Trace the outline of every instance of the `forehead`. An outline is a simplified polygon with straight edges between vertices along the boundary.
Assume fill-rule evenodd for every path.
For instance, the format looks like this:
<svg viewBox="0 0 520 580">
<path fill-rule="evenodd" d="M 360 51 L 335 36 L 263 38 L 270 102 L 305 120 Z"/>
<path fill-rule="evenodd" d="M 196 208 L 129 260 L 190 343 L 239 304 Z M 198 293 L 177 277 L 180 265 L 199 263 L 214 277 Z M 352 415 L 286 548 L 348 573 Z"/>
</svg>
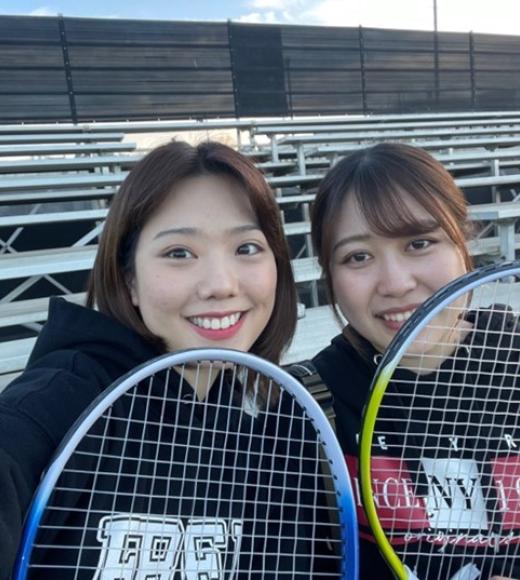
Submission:
<svg viewBox="0 0 520 580">
<path fill-rule="evenodd" d="M 235 179 L 217 175 L 204 175 L 187 178 L 178 183 L 166 197 L 159 207 L 146 223 L 143 229 L 155 228 L 164 225 L 191 226 L 195 227 L 200 223 L 230 221 L 239 221 L 256 222 L 255 213 L 248 195 L 244 188 Z"/>
<path fill-rule="evenodd" d="M 399 211 L 399 218 L 401 218 L 403 223 L 417 222 L 418 226 L 429 222 L 436 221 L 432 215 L 417 201 L 407 191 L 400 191 L 398 195 L 393 198 L 398 200 L 399 208 L 395 209 L 395 203 L 390 211 L 390 206 L 384 207 L 382 203 L 378 206 L 372 206 L 370 210 L 378 216 L 378 221 L 392 229 L 396 216 L 392 215 L 395 211 Z M 351 192 L 345 196 L 340 206 L 334 229 L 334 237 L 336 238 L 348 235 L 369 232 L 379 234 L 370 224 L 360 204 L 356 195 Z"/>
</svg>

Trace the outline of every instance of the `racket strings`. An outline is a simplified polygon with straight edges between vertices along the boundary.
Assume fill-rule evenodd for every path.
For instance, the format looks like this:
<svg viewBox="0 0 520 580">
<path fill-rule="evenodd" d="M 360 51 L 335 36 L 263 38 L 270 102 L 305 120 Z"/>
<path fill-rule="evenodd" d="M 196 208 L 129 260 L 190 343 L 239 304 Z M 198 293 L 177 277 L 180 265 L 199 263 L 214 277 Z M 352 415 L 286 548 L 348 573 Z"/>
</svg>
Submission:
<svg viewBox="0 0 520 580">
<path fill-rule="evenodd" d="M 465 565 L 476 564 L 480 572 L 511 577 L 520 553 L 520 425 L 519 414 L 520 392 L 520 333 L 518 323 L 520 284 L 496 281 L 464 295 L 435 315 L 399 359 L 378 411 L 372 447 L 372 477 L 379 520 L 395 548 L 411 569 L 415 567 L 421 580 L 452 578 Z"/>
<path fill-rule="evenodd" d="M 322 454 L 323 442 L 300 404 L 272 380 L 255 371 L 238 367 L 207 364 L 176 368 L 151 376 L 126 392 L 98 418 L 67 463 L 40 524 L 31 567 L 38 571 L 62 569 L 74 580 L 137 577 L 169 578 L 175 573 L 181 578 L 200 577 L 257 578 L 276 573 L 276 577 L 304 578 L 315 557 L 312 548 L 325 523 L 332 528 L 330 543 L 335 549 L 324 557 L 332 560 L 331 570 L 342 560 L 342 532 L 337 516 L 331 519 L 328 501 L 336 492 L 324 488 L 323 478 L 332 478 L 330 466 Z M 186 383 L 188 379 L 198 386 L 197 390 Z"/>
</svg>

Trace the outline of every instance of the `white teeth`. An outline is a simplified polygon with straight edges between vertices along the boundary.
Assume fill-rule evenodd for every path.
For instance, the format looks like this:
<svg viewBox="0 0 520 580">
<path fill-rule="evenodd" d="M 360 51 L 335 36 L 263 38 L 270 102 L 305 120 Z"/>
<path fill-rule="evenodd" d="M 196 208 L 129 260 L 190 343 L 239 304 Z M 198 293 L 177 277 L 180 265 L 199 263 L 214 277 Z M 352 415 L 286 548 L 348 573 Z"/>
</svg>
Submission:
<svg viewBox="0 0 520 580">
<path fill-rule="evenodd" d="M 411 316 L 413 314 L 414 310 L 410 310 L 410 311 L 403 312 L 390 314 L 386 314 L 382 315 L 382 317 L 385 321 L 402 322 L 408 320 Z"/>
<path fill-rule="evenodd" d="M 235 313 L 230 315 L 219 318 L 191 317 L 190 320 L 195 325 L 205 329 L 220 330 L 229 328 L 230 326 L 234 326 L 239 320 L 241 316 L 241 313 Z"/>
</svg>

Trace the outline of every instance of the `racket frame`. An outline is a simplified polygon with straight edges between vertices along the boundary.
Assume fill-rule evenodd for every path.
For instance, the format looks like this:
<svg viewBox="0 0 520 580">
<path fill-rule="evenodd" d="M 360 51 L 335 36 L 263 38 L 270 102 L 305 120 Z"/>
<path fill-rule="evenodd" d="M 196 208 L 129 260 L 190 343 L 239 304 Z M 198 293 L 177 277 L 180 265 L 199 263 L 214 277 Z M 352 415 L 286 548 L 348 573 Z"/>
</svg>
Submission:
<svg viewBox="0 0 520 580">
<path fill-rule="evenodd" d="M 367 518 L 375 539 L 383 556 L 399 580 L 410 580 L 410 572 L 401 560 L 388 539 L 378 518 L 372 487 L 371 455 L 375 425 L 381 403 L 394 372 L 402 356 L 421 331 L 445 306 L 484 283 L 488 283 L 501 278 L 520 275 L 520 260 L 486 266 L 465 274 L 444 286 L 425 301 L 406 322 L 396 335 L 384 353 L 377 368 L 370 388 L 368 400 L 364 408 L 360 438 L 359 457 L 359 470 L 361 497 Z"/>
<path fill-rule="evenodd" d="M 156 373 L 172 367 L 201 361 L 218 362 L 228 362 L 246 367 L 267 376 L 285 389 L 305 410 L 322 440 L 322 448 L 329 463 L 337 497 L 338 517 L 345 547 L 341 577 L 345 580 L 353 580 L 358 578 L 358 533 L 356 511 L 352 487 L 344 456 L 331 425 L 320 406 L 303 385 L 288 373 L 273 363 L 252 354 L 231 349 L 215 348 L 199 348 L 179 351 L 160 356 L 137 367 L 116 381 L 98 396 L 85 410 L 70 428 L 56 452 L 36 491 L 26 517 L 19 550 L 14 567 L 13 580 L 26 580 L 31 555 L 36 535 L 48 501 L 67 462 L 84 436 L 104 412 L 122 395 L 141 381 Z"/>
</svg>

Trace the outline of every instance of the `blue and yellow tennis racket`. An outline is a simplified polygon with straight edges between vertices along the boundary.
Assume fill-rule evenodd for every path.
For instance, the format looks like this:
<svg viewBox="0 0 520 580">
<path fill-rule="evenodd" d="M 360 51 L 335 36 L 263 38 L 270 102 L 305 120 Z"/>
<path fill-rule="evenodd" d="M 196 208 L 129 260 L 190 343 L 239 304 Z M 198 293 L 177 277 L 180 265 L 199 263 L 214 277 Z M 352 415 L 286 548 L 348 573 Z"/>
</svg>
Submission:
<svg viewBox="0 0 520 580">
<path fill-rule="evenodd" d="M 496 578 L 520 578 L 520 327 L 518 316 L 520 309 L 520 262 L 482 268 L 457 279 L 436 293 L 417 310 L 398 333 L 380 362 L 365 410 L 360 445 L 360 472 L 362 496 L 367 518 L 379 547 L 397 578 L 427 580 L 470 580 Z"/>
</svg>

